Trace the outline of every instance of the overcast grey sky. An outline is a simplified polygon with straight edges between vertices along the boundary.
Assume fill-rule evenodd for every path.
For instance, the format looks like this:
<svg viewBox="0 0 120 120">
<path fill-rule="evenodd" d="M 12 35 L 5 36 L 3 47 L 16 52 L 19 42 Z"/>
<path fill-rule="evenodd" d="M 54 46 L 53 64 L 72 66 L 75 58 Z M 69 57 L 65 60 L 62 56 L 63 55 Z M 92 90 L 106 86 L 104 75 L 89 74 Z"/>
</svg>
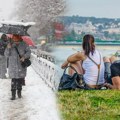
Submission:
<svg viewBox="0 0 120 120">
<path fill-rule="evenodd" d="M 120 0 L 66 0 L 67 4 L 67 9 L 65 15 L 73 15 L 88 16 L 100 17 L 100 18 L 104 17 L 109 18 L 120 18 Z"/>
<path fill-rule="evenodd" d="M 14 5 L 15 7 L 14 2 L 16 0 L 0 0 L 0 20 L 5 19 L 5 20 L 8 19 L 9 15 L 11 14 L 14 9 Z"/>
<path fill-rule="evenodd" d="M 67 7 L 65 15 L 72 15 L 89 16 L 99 17 L 102 18 L 100 17 L 113 18 L 120 18 L 120 0 L 66 0 L 67 4 Z M 15 0 L 0 0 L 0 19 L 7 19 L 10 14 L 11 14 L 14 9 L 15 5 L 14 6 L 14 1 L 17 1 Z"/>
</svg>

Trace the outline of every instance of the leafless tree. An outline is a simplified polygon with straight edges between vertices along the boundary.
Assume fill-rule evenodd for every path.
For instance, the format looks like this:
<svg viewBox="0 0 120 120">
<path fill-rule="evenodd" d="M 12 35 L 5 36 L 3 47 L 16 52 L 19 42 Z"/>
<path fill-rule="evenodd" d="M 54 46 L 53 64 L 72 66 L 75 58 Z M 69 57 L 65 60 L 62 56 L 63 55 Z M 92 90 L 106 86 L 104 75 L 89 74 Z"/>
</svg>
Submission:
<svg viewBox="0 0 120 120">
<path fill-rule="evenodd" d="M 25 22 L 28 21 L 32 21 L 36 22 L 36 25 L 30 29 L 30 32 L 33 37 L 36 38 L 41 34 L 46 34 L 46 33 L 50 27 L 51 23 L 55 20 L 55 18 L 63 12 L 64 12 L 65 6 L 65 0 L 17 0 L 16 2 L 17 6 L 14 14 L 15 18 L 17 18 L 19 20 L 24 20 Z"/>
</svg>

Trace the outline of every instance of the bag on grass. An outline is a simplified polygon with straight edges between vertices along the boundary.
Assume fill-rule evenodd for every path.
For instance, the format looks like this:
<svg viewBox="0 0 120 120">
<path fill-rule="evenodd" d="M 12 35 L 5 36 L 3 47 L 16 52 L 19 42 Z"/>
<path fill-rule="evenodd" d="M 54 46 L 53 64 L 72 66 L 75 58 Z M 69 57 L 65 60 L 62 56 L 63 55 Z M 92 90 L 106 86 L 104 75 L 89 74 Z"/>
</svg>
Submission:
<svg viewBox="0 0 120 120">
<path fill-rule="evenodd" d="M 84 86 L 83 82 L 84 84 L 83 79 L 83 75 L 78 74 L 78 73 L 73 66 L 69 66 L 66 68 L 65 69 L 62 76 L 60 80 L 60 84 L 59 85 L 58 90 L 73 90 L 77 88 L 83 89 L 84 87 Z M 66 75 L 66 71 L 68 67 L 69 67 L 75 71 L 75 73 L 71 76 L 67 74 Z"/>
</svg>

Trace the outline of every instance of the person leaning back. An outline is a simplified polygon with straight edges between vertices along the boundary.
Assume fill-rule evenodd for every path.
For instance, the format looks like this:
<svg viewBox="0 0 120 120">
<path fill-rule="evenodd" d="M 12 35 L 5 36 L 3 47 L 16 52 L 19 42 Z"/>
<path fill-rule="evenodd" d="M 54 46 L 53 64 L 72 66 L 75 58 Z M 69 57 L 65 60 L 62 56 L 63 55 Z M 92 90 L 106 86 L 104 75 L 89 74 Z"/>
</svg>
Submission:
<svg viewBox="0 0 120 120">
<path fill-rule="evenodd" d="M 118 58 L 114 56 L 109 57 L 111 58 L 106 57 L 104 60 L 105 64 L 107 67 L 105 68 L 106 70 L 106 76 L 109 76 L 105 79 L 107 79 L 107 83 L 106 83 L 103 85 L 110 89 L 115 89 L 120 90 L 120 60 L 116 59 Z"/>
</svg>

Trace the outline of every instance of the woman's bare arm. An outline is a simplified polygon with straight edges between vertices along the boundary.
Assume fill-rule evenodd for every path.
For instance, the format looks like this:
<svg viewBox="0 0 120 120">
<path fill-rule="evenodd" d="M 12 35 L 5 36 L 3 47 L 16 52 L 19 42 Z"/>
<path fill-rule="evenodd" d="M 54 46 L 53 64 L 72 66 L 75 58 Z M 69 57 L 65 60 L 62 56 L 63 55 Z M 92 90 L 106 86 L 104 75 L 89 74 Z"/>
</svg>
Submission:
<svg viewBox="0 0 120 120">
<path fill-rule="evenodd" d="M 68 66 L 69 63 L 74 63 L 81 60 L 85 60 L 86 58 L 84 54 L 85 53 L 79 52 L 76 53 L 68 57 L 66 61 L 61 65 L 62 70 L 63 69 Z"/>
<path fill-rule="evenodd" d="M 85 53 L 79 52 L 76 53 L 68 57 L 67 60 L 69 63 L 73 63 L 81 60 L 85 60 L 86 58 L 87 57 L 83 54 Z"/>
</svg>

